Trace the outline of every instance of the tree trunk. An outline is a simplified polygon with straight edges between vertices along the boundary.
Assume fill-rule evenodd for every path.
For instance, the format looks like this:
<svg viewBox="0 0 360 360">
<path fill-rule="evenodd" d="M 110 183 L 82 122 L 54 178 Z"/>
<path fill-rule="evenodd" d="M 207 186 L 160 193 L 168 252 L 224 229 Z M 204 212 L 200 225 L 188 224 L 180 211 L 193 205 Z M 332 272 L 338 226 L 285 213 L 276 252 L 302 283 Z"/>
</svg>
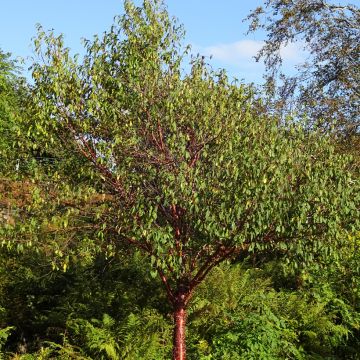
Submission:
<svg viewBox="0 0 360 360">
<path fill-rule="evenodd" d="M 174 307 L 174 313 L 173 311 L 174 321 L 173 344 L 173 360 L 186 360 L 186 344 L 185 340 L 186 322 L 186 310 L 185 305 L 183 301 L 179 301 Z"/>
</svg>

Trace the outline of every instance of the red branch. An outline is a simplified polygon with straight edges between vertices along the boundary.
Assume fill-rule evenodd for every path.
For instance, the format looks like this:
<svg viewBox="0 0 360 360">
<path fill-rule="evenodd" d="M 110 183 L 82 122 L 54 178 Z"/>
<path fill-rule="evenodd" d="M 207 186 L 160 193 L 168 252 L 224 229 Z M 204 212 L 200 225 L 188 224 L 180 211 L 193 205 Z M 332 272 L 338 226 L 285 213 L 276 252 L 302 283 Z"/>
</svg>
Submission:
<svg viewBox="0 0 360 360">
<path fill-rule="evenodd" d="M 163 271 L 158 267 L 157 266 L 157 270 L 162 281 L 165 286 L 166 291 L 168 296 L 168 298 L 171 304 L 174 304 L 176 299 L 175 298 L 174 294 Z"/>
</svg>

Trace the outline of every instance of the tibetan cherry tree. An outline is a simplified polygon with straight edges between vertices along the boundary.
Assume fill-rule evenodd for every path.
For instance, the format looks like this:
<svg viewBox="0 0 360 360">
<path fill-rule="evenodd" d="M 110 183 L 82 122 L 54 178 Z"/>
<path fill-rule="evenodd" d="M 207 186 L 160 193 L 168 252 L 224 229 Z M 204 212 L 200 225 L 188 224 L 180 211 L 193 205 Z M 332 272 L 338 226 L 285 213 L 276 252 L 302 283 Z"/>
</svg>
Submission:
<svg viewBox="0 0 360 360">
<path fill-rule="evenodd" d="M 91 41 L 85 41 L 86 55 L 82 58 L 71 56 L 61 37 L 40 30 L 35 45 L 40 60 L 33 65 L 34 90 L 33 98 L 38 110 L 36 118 L 29 130 L 46 156 L 60 163 L 51 174 L 37 171 L 33 183 L 36 188 L 36 206 L 53 206 L 51 218 L 32 228 L 57 234 L 54 238 L 62 253 L 76 249 L 70 229 L 93 228 L 98 237 L 78 236 L 77 241 L 84 241 L 83 252 L 96 248 L 101 251 L 121 251 L 127 248 L 138 249 L 149 263 L 149 272 L 160 277 L 173 311 L 174 324 L 173 359 L 186 359 L 185 336 L 186 310 L 193 293 L 210 271 L 222 261 L 250 253 L 276 249 L 285 255 L 296 254 L 301 258 L 333 247 L 339 229 L 352 225 L 356 210 L 355 183 L 347 171 L 348 160 L 335 155 L 327 140 L 316 133 L 305 133 L 299 124 L 283 124 L 268 115 L 252 94 L 251 88 L 230 82 L 223 71 L 213 72 L 201 56 L 189 59 L 188 48 L 181 45 L 183 30 L 168 14 L 162 1 L 146 0 L 140 8 L 125 0 L 125 15 L 117 19 L 109 31 Z M 59 236 L 60 230 L 49 225 L 56 216 L 56 211 L 61 212 L 63 228 L 67 236 Z M 60 165 L 70 159 L 76 159 L 72 168 Z M 72 192 L 77 201 L 69 199 Z M 91 207 L 96 214 L 91 218 Z"/>
</svg>

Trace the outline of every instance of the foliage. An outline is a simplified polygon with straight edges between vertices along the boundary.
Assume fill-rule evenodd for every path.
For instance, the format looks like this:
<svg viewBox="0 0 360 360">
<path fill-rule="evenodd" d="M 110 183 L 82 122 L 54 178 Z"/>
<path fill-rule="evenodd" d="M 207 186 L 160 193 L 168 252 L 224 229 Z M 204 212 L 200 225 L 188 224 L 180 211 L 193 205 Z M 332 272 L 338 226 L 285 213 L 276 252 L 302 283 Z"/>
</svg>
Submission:
<svg viewBox="0 0 360 360">
<path fill-rule="evenodd" d="M 263 58 L 267 69 L 267 79 L 270 86 L 276 80 L 282 79 L 282 83 L 277 89 L 277 105 L 281 107 L 287 106 L 308 116 L 313 124 L 327 127 L 336 126 L 337 130 L 348 135 L 359 133 L 359 70 L 358 72 L 360 33 L 360 11 L 358 6 L 349 4 L 345 5 L 336 4 L 330 1 L 318 0 L 298 0 L 294 1 L 278 0 L 267 0 L 263 6 L 256 9 L 247 18 L 250 22 L 250 33 L 262 28 L 268 34 L 265 44 L 258 54 L 257 59 Z M 293 42 L 304 49 L 308 57 L 304 63 L 299 66 L 298 71 L 294 76 L 286 76 L 281 73 L 282 56 L 280 50 Z"/>
<path fill-rule="evenodd" d="M 51 153 L 60 152 L 76 166 L 78 179 L 75 184 L 73 174 L 57 169 L 52 172 L 38 170 L 33 193 L 35 205 L 25 231 L 35 236 L 36 229 L 56 229 L 51 245 L 62 257 L 66 250 L 76 249 L 76 239 L 66 240 L 73 236 L 81 238 L 83 253 L 85 248 L 103 251 L 103 245 L 96 245 L 94 234 L 116 251 L 118 246 L 133 246 L 142 250 L 151 261 L 153 269 L 158 271 L 167 289 L 169 298 L 173 303 L 180 286 L 189 295 L 192 290 L 218 262 L 236 252 L 259 251 L 278 246 L 284 252 L 296 251 L 300 256 L 305 255 L 304 249 L 312 247 L 315 252 L 334 243 L 339 226 L 349 226 L 356 216 L 358 198 L 356 186 L 347 170 L 348 159 L 335 155 L 327 138 L 315 133 L 307 133 L 297 124 L 279 125 L 278 120 L 259 113 L 260 106 L 253 98 L 249 87 L 230 84 L 225 74 L 212 72 L 200 58 L 193 59 L 191 73 L 183 75 L 181 65 L 186 52 L 179 43 L 183 31 L 168 16 L 160 2 L 145 1 L 143 8 L 137 8 L 130 2 L 126 2 L 126 12 L 103 37 L 86 42 L 87 54 L 81 64 L 70 57 L 68 49 L 64 47 L 62 38 L 40 31 L 35 48 L 46 63 L 35 63 L 32 70 L 35 81 L 34 95 L 38 108 L 38 116 L 30 126 L 39 145 Z M 92 196 L 100 197 L 99 205 L 84 214 L 82 204 L 90 201 Z M 83 224 L 93 235 L 78 233 Z M 322 234 L 330 233 L 330 243 Z M 55 191 L 47 191 L 50 182 Z"/>
<path fill-rule="evenodd" d="M 169 357 L 171 352 L 171 324 L 163 319 L 157 312 L 146 310 L 138 314 L 130 313 L 126 319 L 121 324 L 117 326 L 114 320 L 108 315 L 104 314 L 102 322 L 95 320 L 89 321 L 81 319 L 75 319 L 70 321 L 69 330 L 73 335 L 73 341 L 82 345 L 81 348 L 87 353 L 91 354 L 92 358 L 103 359 L 111 359 L 115 360 L 120 359 L 164 359 Z"/>
<path fill-rule="evenodd" d="M 5 345 L 6 352 L 15 358 L 104 359 L 170 358 L 172 315 L 176 321 L 180 310 L 188 309 L 190 358 L 260 358 L 317 358 L 350 354 L 347 340 L 355 337 L 359 322 L 358 281 L 357 258 L 346 245 L 355 247 L 359 221 L 359 184 L 353 173 L 351 157 L 337 154 L 328 135 L 307 127 L 299 121 L 283 120 L 266 112 L 266 106 L 256 98 L 252 87 L 230 82 L 224 71 L 214 72 L 200 56 L 191 59 L 191 69 L 187 74 L 182 68 L 189 49 L 182 45 L 183 30 L 167 13 L 162 1 L 153 0 L 138 8 L 130 1 L 125 2 L 125 12 L 104 35 L 85 42 L 86 55 L 82 61 L 71 57 L 62 37 L 40 30 L 34 46 L 41 60 L 33 65 L 34 84 L 14 124 L 20 153 L 7 145 L 3 163 L 12 165 L 18 159 L 26 159 L 28 164 L 13 177 L 5 165 L 1 170 L 1 200 L 13 209 L 11 221 L 1 221 L 0 278 L 0 323 L 2 338 L 13 327 Z M 271 258 L 278 266 L 281 258 L 298 277 L 307 275 L 306 285 L 287 288 L 288 282 L 259 270 L 219 264 L 227 260 L 243 260 L 249 257 L 262 259 L 261 267 Z M 337 264 L 322 274 L 316 266 L 327 261 Z M 343 275 L 353 284 L 351 289 L 343 289 L 339 283 Z M 8 87 L 16 90 L 15 98 L 22 93 L 20 87 Z M 17 113 L 17 100 L 11 105 Z M 354 350 L 359 344 L 351 340 Z"/>
<path fill-rule="evenodd" d="M 19 118 L 25 116 L 26 106 L 26 102 L 28 98 L 28 93 L 27 86 L 24 79 L 18 75 L 20 70 L 17 62 L 11 59 L 11 55 L 3 52 L 0 50 L 0 169 L 1 177 L 8 176 L 16 170 L 19 166 L 20 155 L 19 151 L 21 148 L 19 133 Z"/>
<path fill-rule="evenodd" d="M 0 266 L 0 306 L 4 309 L 0 316 L 0 327 L 9 324 L 16 327 L 6 349 L 13 351 L 23 348 L 30 352 L 47 342 L 62 344 L 62 334 L 69 332 L 70 324 L 76 318 L 87 319 L 102 318 L 104 313 L 108 313 L 115 318 L 118 324 L 125 321 L 130 313 L 138 314 L 144 307 L 156 312 L 156 308 L 165 301 L 159 295 L 159 284 L 149 279 L 143 269 L 143 265 L 135 258 L 131 257 L 131 267 L 125 257 L 116 263 L 113 259 L 105 260 L 98 257 L 94 263 L 84 266 L 75 263 L 66 273 L 59 271 L 52 271 L 50 261 L 43 253 L 29 252 L 22 254 L 2 250 Z M 153 296 L 149 299 L 144 291 L 150 292 Z"/>
<path fill-rule="evenodd" d="M 23 266 L 10 267 L 8 263 L 2 265 L 1 284 L 9 284 L 2 288 L 1 305 L 9 314 L 0 320 L 5 325 L 15 325 L 24 332 L 27 344 L 21 342 L 21 333 L 15 329 L 5 348 L 8 354 L 18 352 L 19 359 L 94 359 L 112 359 L 106 352 L 114 348 L 119 359 L 168 359 L 171 348 L 171 329 L 170 308 L 164 309 L 161 294 L 156 292 L 160 284 L 155 285 L 153 279 L 147 277 L 146 268 L 139 257 L 119 261 L 99 259 L 93 264 L 84 267 L 72 265 L 66 273 L 52 273 L 49 261 L 45 258 L 13 254 L 13 263 L 20 262 Z M 308 271 L 307 282 L 297 289 L 287 288 L 289 273 L 285 273 L 282 281 L 280 274 L 276 275 L 275 261 L 262 268 L 250 268 L 245 264 L 225 264 L 215 269 L 198 289 L 188 308 L 188 355 L 190 359 L 214 359 L 230 357 L 235 359 L 264 358 L 282 359 L 286 357 L 298 359 L 327 358 L 350 358 L 356 354 L 356 338 L 360 314 L 357 308 L 359 303 L 351 294 L 351 287 L 343 288 L 336 276 L 344 279 L 341 274 L 326 268 L 319 271 Z M 19 355 L 19 343 L 26 346 L 27 354 Z M 144 297 L 143 291 L 153 296 Z"/>
<path fill-rule="evenodd" d="M 246 269 L 245 266 L 225 266 L 215 269 L 198 291 L 189 310 L 189 333 L 193 335 L 189 351 L 194 359 L 198 358 L 211 359 L 282 359 L 287 358 L 300 359 L 325 358 L 336 354 L 338 347 L 345 344 L 351 331 L 345 322 L 340 321 L 339 312 L 339 306 L 332 304 L 335 295 L 312 298 L 310 291 L 279 289 L 275 290 L 271 281 L 265 271 L 258 269 Z"/>
<path fill-rule="evenodd" d="M 7 340 L 7 339 L 9 336 L 13 327 L 9 327 L 10 326 L 0 329 L 0 359 L 2 360 L 3 358 L 2 351 Z"/>
</svg>

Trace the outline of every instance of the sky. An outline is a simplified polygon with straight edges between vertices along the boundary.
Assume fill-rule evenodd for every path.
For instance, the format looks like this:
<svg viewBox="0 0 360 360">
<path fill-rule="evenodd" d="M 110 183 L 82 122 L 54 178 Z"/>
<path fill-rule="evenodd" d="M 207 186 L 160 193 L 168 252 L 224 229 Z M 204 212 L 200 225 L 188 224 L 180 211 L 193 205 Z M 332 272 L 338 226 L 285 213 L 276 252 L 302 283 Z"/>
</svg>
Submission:
<svg viewBox="0 0 360 360">
<path fill-rule="evenodd" d="M 266 36 L 262 33 L 246 35 L 247 24 L 242 21 L 252 9 L 264 3 L 260 0 L 165 0 L 170 14 L 178 18 L 180 23 L 184 24 L 186 35 L 185 43 L 192 45 L 193 52 L 208 56 L 212 55 L 210 62 L 214 68 L 225 68 L 231 76 L 249 82 L 261 83 L 264 66 L 253 59 Z M 123 13 L 122 0 L 3 0 L 1 5 L 0 20 L 0 49 L 6 52 L 11 52 L 14 57 L 23 57 L 28 65 L 32 61 L 28 59 L 33 55 L 32 48 L 32 39 L 36 34 L 35 24 L 40 23 L 45 30 L 54 29 L 56 34 L 63 33 L 65 37 L 65 44 L 72 49 L 73 53 L 83 54 L 81 38 L 91 39 L 94 34 L 100 34 L 111 26 L 114 16 Z M 303 56 L 299 46 L 294 45 L 284 50 L 285 64 L 290 73 L 294 65 L 302 60 Z M 25 65 L 25 75 L 29 76 L 26 71 Z M 141 2 L 136 0 L 137 5 Z"/>
</svg>

